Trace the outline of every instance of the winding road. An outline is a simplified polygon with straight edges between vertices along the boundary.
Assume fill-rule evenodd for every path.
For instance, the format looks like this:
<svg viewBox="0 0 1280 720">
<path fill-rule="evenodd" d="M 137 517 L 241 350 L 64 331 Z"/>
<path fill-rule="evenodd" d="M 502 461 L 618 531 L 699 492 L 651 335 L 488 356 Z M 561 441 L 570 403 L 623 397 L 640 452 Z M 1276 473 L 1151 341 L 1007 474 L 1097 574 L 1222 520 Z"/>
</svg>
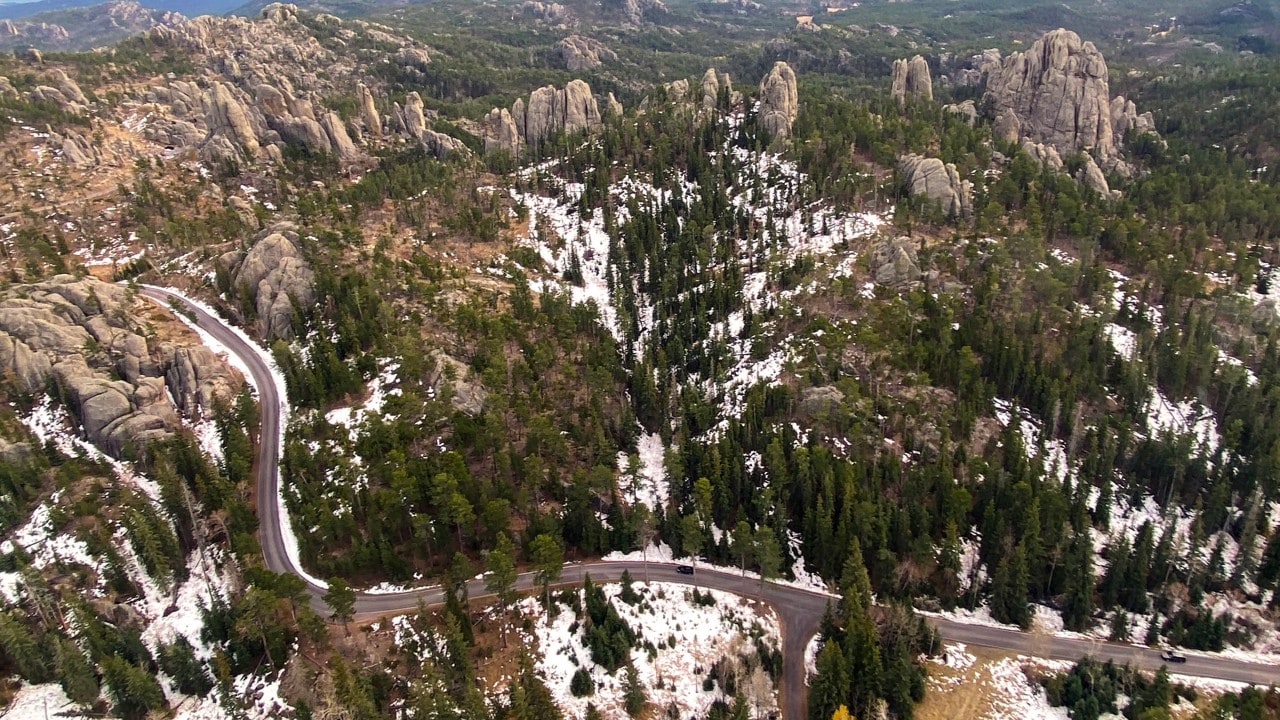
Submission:
<svg viewBox="0 0 1280 720">
<path fill-rule="evenodd" d="M 597 580 L 617 580 L 628 569 L 634 577 L 713 588 L 749 598 L 759 597 L 774 608 L 781 622 L 783 637 L 783 675 L 780 698 L 785 720 L 801 720 L 806 717 L 805 649 L 818 629 L 826 604 L 836 600 L 832 595 L 787 585 L 760 582 L 735 573 L 699 567 L 695 575 L 676 574 L 673 564 L 653 562 L 596 562 L 565 565 L 559 584 L 579 584 L 588 573 Z M 261 427 L 256 460 L 256 486 L 261 546 L 267 567 L 275 572 L 296 574 L 305 581 L 312 605 L 328 614 L 321 598 L 324 590 L 291 559 L 280 524 L 279 497 L 279 464 L 283 392 L 259 351 L 217 317 L 172 290 L 143 285 L 140 293 L 168 307 L 176 302 L 186 316 L 235 355 L 250 372 L 259 395 Z M 1036 657 L 1074 661 L 1087 656 L 1155 670 L 1163 664 L 1158 649 L 1078 638 L 1024 632 L 1000 627 L 963 623 L 941 618 L 929 618 L 944 640 L 988 647 Z M 1263 685 L 1280 684 L 1280 668 L 1218 655 L 1188 654 L 1188 662 L 1170 668 L 1177 675 Z M 416 610 L 420 602 L 429 606 L 444 603 L 439 586 L 394 593 L 356 595 L 355 612 L 364 619 Z M 467 587 L 472 600 L 489 596 L 482 581 L 474 580 Z M 518 588 L 531 590 L 535 585 L 533 572 L 519 575 Z"/>
</svg>

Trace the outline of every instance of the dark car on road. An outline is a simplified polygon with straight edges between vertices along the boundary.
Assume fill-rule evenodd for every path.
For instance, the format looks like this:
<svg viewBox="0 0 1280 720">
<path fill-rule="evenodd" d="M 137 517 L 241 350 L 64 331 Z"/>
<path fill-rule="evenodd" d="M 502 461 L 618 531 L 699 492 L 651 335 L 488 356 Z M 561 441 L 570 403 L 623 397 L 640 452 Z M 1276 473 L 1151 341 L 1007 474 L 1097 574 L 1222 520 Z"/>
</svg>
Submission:
<svg viewBox="0 0 1280 720">
<path fill-rule="evenodd" d="M 681 574 L 692 575 L 694 572 L 694 568 L 689 565 L 676 565 L 676 572 Z"/>
<path fill-rule="evenodd" d="M 1161 653 L 1161 659 L 1170 663 L 1183 663 L 1187 662 L 1187 656 L 1172 650 L 1167 650 Z"/>
</svg>

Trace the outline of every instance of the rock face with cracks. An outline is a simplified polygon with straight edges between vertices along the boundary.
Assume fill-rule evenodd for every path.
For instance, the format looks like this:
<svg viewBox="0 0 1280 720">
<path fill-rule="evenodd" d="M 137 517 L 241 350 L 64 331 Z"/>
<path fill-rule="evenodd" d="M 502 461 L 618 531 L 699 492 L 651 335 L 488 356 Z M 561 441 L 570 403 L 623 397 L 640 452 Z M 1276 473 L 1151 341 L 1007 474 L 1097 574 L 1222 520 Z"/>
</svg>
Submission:
<svg viewBox="0 0 1280 720">
<path fill-rule="evenodd" d="M 919 281 L 922 275 L 919 265 L 915 241 L 906 237 L 884 238 L 874 247 L 870 261 L 872 275 L 876 283 L 895 288 L 901 288 Z"/>
<path fill-rule="evenodd" d="M 1091 42 L 1085 42 L 1073 31 L 1058 29 L 1045 34 L 1025 52 L 1012 54 L 988 74 L 987 98 L 995 115 L 997 133 L 1015 141 L 1023 137 L 1052 146 L 1063 156 L 1080 150 L 1093 151 L 1103 160 L 1116 154 L 1106 63 L 1102 55 Z"/>
<path fill-rule="evenodd" d="M 124 287 L 90 278 L 61 275 L 33 284 L 12 286 L 0 299 L 0 368 L 18 392 L 35 395 L 51 386 L 81 423 L 86 439 L 118 458 L 127 456 L 149 442 L 167 437 L 180 426 L 179 412 L 195 419 L 211 413 L 217 401 L 230 402 L 244 382 L 228 364 L 192 337 L 189 345 L 160 338 L 141 317 L 144 306 L 152 303 Z"/>
<path fill-rule="evenodd" d="M 564 38 L 556 44 L 556 51 L 568 70 L 572 72 L 578 72 L 595 69 L 606 62 L 616 62 L 618 58 L 617 54 L 602 43 L 592 38 L 574 34 Z"/>
<path fill-rule="evenodd" d="M 257 333 L 264 339 L 293 338 L 294 317 L 296 313 L 314 302 L 314 273 L 299 251 L 297 244 L 298 236 L 291 224 L 278 223 L 259 234 L 254 245 L 246 253 L 234 252 L 225 255 L 219 260 L 231 281 L 233 294 L 244 294 L 255 309 Z"/>
<path fill-rule="evenodd" d="M 588 84 L 581 80 L 573 80 L 564 87 L 545 86 L 534 91 L 527 100 L 517 99 L 508 114 L 513 123 L 519 142 L 512 144 L 510 134 L 510 127 L 502 116 L 504 111 L 496 110 L 486 116 L 483 128 L 486 150 L 510 149 L 515 145 L 538 145 L 548 138 L 560 133 L 572 133 L 581 131 L 596 132 L 602 127 L 602 117 L 597 100 Z"/>
<path fill-rule="evenodd" d="M 892 68 L 891 95 L 900 105 L 908 99 L 915 100 L 933 100 L 932 79 L 927 61 L 920 55 L 916 55 L 909 60 L 899 59 L 894 61 Z"/>
<path fill-rule="evenodd" d="M 760 126 L 773 140 L 784 141 L 790 137 L 791 130 L 798 112 L 798 97 L 795 73 L 786 62 L 778 61 L 760 82 L 760 106 L 758 120 Z"/>
<path fill-rule="evenodd" d="M 938 203 L 943 213 L 951 217 L 966 217 L 972 214 L 972 184 L 960 178 L 954 164 L 945 164 L 939 159 L 910 154 L 899 159 L 898 164 L 899 175 L 910 194 L 914 196 L 922 196 Z"/>
</svg>

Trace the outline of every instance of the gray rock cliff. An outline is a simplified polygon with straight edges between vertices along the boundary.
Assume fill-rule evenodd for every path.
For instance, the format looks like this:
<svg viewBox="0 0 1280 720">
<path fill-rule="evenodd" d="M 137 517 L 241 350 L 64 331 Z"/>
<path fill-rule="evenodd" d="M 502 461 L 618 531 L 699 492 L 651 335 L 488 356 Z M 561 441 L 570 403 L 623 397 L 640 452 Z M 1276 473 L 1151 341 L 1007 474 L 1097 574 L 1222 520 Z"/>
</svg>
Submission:
<svg viewBox="0 0 1280 720">
<path fill-rule="evenodd" d="M 786 62 L 778 61 L 762 80 L 760 86 L 760 105 L 758 119 L 761 128 L 774 140 L 783 141 L 788 139 L 798 111 L 798 98 L 795 73 Z"/>
<path fill-rule="evenodd" d="M 900 105 L 908 100 L 933 100 L 931 73 L 927 61 L 920 55 L 916 55 L 909 60 L 900 59 L 895 60 L 892 66 L 891 95 Z"/>
</svg>

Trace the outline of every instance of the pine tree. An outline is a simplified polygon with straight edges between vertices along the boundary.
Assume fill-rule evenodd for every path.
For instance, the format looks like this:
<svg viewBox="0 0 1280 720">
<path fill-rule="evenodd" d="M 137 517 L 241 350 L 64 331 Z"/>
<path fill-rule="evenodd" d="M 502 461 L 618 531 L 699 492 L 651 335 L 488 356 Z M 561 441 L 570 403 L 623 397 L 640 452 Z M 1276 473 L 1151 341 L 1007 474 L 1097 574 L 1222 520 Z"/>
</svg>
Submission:
<svg viewBox="0 0 1280 720">
<path fill-rule="evenodd" d="M 842 594 L 846 597 L 852 596 L 857 598 L 862 607 L 870 607 L 872 603 L 872 590 L 870 580 L 863 559 L 861 545 L 855 535 L 851 540 L 840 577 L 840 587 Z"/>
<path fill-rule="evenodd" d="M 633 664 L 628 663 L 624 669 L 623 692 L 623 702 L 626 712 L 633 718 L 638 717 L 647 702 L 645 691 Z"/>
<path fill-rule="evenodd" d="M 882 668 L 878 634 L 870 617 L 857 598 L 849 597 L 845 603 L 847 609 L 843 649 L 850 679 L 848 704 L 856 716 L 870 717 L 880 697 Z"/>
<path fill-rule="evenodd" d="M 97 700 L 100 694 L 100 689 L 96 675 L 84 654 L 74 642 L 64 637 L 59 637 L 57 641 L 56 654 L 57 678 L 64 692 L 73 703 L 87 707 Z"/>
<path fill-rule="evenodd" d="M 25 625 L 13 617 L 10 612 L 0 612 L 0 650 L 15 668 L 19 676 L 30 683 L 37 684 L 47 682 L 50 678 L 49 667 L 35 639 Z"/>
<path fill-rule="evenodd" d="M 1093 598 L 1095 582 L 1093 570 L 1093 547 L 1088 528 L 1075 534 L 1065 559 L 1064 568 L 1066 591 L 1062 614 L 1064 625 L 1068 630 L 1081 631 L 1087 629 L 1093 608 Z"/>
<path fill-rule="evenodd" d="M 848 696 L 850 681 L 848 670 L 842 650 L 836 640 L 828 638 L 823 643 L 815 660 L 816 672 L 811 684 L 808 701 L 808 720 L 827 720 L 840 708 L 844 706 Z"/>
<path fill-rule="evenodd" d="M 331 609 L 331 620 L 343 624 L 346 635 L 350 637 L 350 630 L 347 626 L 354 615 L 355 593 L 346 580 L 339 578 L 331 578 L 328 582 L 329 587 L 321 598 Z"/>
<path fill-rule="evenodd" d="M 131 664 L 122 658 L 114 656 L 107 656 L 100 659 L 104 682 L 109 690 L 117 713 L 127 720 L 140 720 L 152 711 L 162 709 L 166 707 L 163 693 L 155 678 L 150 672 Z"/>
</svg>

